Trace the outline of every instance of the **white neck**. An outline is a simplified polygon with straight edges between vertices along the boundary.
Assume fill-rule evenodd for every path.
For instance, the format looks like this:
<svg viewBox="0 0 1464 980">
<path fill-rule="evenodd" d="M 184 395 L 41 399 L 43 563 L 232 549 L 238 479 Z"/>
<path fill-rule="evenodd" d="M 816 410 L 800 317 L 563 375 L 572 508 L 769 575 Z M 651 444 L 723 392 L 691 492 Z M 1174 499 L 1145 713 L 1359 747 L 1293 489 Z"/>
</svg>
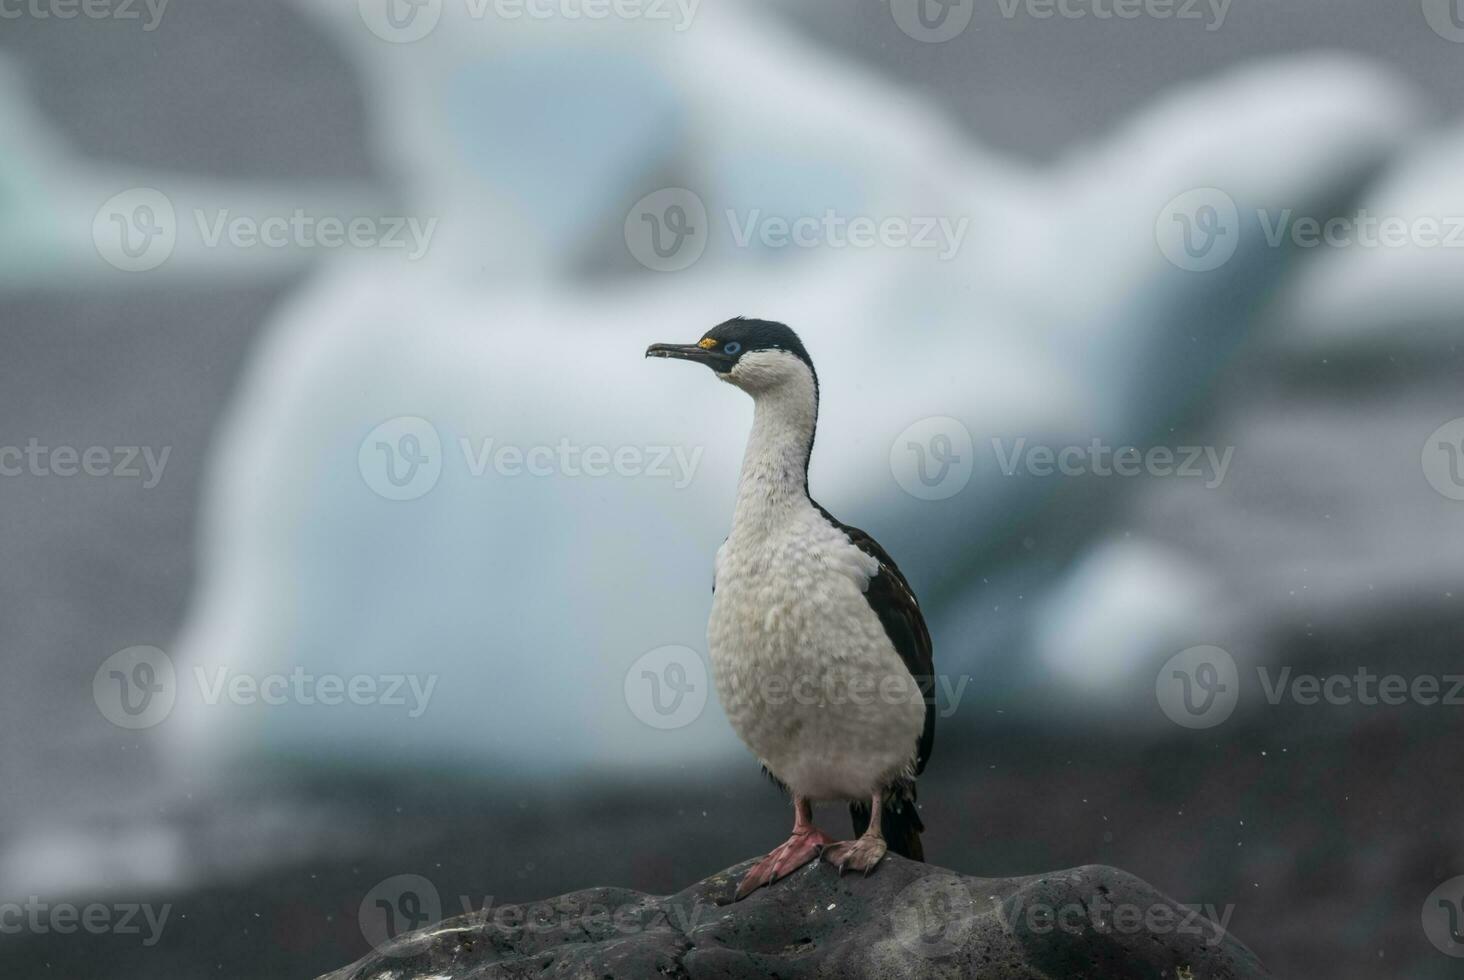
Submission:
<svg viewBox="0 0 1464 980">
<path fill-rule="evenodd" d="M 744 454 L 733 524 L 733 534 L 760 531 L 810 507 L 806 485 L 807 466 L 817 420 L 817 392 L 811 371 L 800 361 L 786 354 L 778 357 L 777 369 L 749 371 L 740 376 L 736 368 L 730 380 L 751 393 L 755 401 L 754 421 Z"/>
</svg>

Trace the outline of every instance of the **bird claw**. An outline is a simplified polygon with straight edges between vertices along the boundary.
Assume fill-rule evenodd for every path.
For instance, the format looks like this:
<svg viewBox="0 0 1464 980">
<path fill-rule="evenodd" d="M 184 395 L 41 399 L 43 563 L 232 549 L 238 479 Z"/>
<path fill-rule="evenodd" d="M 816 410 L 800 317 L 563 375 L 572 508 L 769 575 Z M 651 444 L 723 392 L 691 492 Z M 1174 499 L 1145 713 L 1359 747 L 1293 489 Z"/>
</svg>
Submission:
<svg viewBox="0 0 1464 980">
<path fill-rule="evenodd" d="M 815 828 L 810 830 L 794 834 L 783 844 L 773 850 L 747 872 L 739 884 L 734 901 L 739 901 L 759 888 L 779 880 L 818 857 L 826 847 L 834 843 L 833 839 Z"/>
<path fill-rule="evenodd" d="M 866 878 L 887 853 L 887 845 L 881 837 L 863 836 L 856 840 L 832 843 L 824 847 L 820 853 L 820 858 L 827 861 L 837 869 L 841 879 L 847 870 L 861 871 Z"/>
</svg>

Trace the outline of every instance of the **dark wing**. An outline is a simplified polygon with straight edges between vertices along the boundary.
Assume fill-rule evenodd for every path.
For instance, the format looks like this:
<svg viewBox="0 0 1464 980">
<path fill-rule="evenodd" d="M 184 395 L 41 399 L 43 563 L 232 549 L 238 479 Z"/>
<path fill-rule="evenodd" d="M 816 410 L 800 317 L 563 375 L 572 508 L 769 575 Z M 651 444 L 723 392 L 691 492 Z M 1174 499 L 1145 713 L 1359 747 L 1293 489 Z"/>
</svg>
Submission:
<svg viewBox="0 0 1464 980">
<path fill-rule="evenodd" d="M 935 688 L 932 641 L 917 600 L 907 581 L 890 555 L 865 531 L 841 523 L 814 501 L 814 506 L 835 526 L 843 530 L 853 544 L 880 563 L 880 570 L 869 582 L 865 596 L 921 692 L 926 706 L 923 729 L 917 744 L 916 774 L 922 773 L 933 749 L 935 718 Z"/>
</svg>

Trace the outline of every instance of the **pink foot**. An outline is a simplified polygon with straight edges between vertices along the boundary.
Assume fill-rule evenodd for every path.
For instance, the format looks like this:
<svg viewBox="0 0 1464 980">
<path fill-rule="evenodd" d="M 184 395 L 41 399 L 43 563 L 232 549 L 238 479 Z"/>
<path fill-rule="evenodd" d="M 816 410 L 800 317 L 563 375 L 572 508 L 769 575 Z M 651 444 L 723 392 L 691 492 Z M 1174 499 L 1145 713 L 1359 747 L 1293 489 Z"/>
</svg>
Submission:
<svg viewBox="0 0 1464 980">
<path fill-rule="evenodd" d="M 738 887 L 734 901 L 739 901 L 760 887 L 770 884 L 788 875 L 817 857 L 823 848 L 834 843 L 833 839 L 815 827 L 805 831 L 795 832 L 788 841 L 776 848 L 745 874 Z"/>
<path fill-rule="evenodd" d="M 841 877 L 846 870 L 862 871 L 866 877 L 887 853 L 887 843 L 880 837 L 865 834 L 856 840 L 832 843 L 823 849 L 820 856 L 839 870 Z"/>
</svg>

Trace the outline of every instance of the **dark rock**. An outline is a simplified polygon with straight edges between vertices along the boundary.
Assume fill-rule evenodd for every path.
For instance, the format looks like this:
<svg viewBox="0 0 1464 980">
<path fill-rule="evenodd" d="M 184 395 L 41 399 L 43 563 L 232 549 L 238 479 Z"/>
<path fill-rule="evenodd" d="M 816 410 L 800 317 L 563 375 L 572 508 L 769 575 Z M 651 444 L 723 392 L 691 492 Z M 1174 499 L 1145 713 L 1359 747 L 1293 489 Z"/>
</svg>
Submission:
<svg viewBox="0 0 1464 980">
<path fill-rule="evenodd" d="M 1093 866 L 1022 878 L 981 879 L 889 856 L 871 877 L 841 877 L 819 861 L 739 903 L 729 904 L 736 882 L 751 862 L 721 872 L 673 896 L 657 897 L 617 888 L 594 888 L 538 903 L 478 911 L 388 941 L 362 960 L 321 980 L 496 980 L 500 978 L 583 978 L 589 980 L 656 978 L 985 978 L 991 980 L 1248 980 L 1270 976 L 1252 952 L 1195 909 L 1181 906 L 1138 879 L 1114 868 Z"/>
</svg>

